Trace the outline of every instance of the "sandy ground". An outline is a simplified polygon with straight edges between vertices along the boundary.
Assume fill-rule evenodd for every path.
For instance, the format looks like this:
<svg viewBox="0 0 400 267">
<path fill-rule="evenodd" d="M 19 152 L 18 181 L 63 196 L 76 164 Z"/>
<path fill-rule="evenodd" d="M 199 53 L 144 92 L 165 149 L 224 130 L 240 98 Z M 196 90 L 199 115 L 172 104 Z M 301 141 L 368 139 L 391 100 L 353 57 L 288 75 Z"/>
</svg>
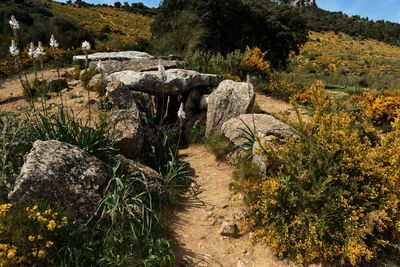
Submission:
<svg viewBox="0 0 400 267">
<path fill-rule="evenodd" d="M 294 107 L 289 103 L 272 97 L 257 93 L 256 96 L 256 103 L 260 109 L 262 111 L 271 115 L 275 116 L 275 117 L 284 121 L 289 121 L 293 123 L 298 123 L 298 117 Z M 299 107 L 299 112 L 302 120 L 307 121 L 309 120 L 308 114 L 307 110 L 303 107 Z"/>
<path fill-rule="evenodd" d="M 67 79 L 69 88 L 67 92 L 62 93 L 61 96 L 55 93 L 50 93 L 50 99 L 46 99 L 46 104 L 50 110 L 54 110 L 60 105 L 62 96 L 64 106 L 72 109 L 80 117 L 87 116 L 89 109 L 87 104 L 88 102 L 87 90 L 79 83 L 81 82 L 71 79 Z M 31 104 L 22 97 L 23 93 L 22 87 L 18 78 L 14 80 L 9 80 L 1 84 L 0 85 L 0 112 L 9 111 L 22 111 L 29 107 Z M 43 74 L 44 79 L 54 78 L 58 77 L 56 70 L 45 70 Z M 42 103 L 41 99 L 38 99 L 34 102 L 35 108 L 42 109 Z M 90 92 L 90 98 L 98 101 L 97 94 L 94 92 Z M 91 111 L 94 117 L 98 112 L 92 105 Z M 34 74 L 29 74 L 28 78 L 31 82 L 34 78 Z M 66 72 L 66 69 L 61 69 L 60 72 L 62 74 Z M 38 77 L 41 78 L 41 73 Z"/>
<path fill-rule="evenodd" d="M 189 163 L 194 172 L 198 190 L 197 199 L 192 195 L 187 197 L 181 208 L 177 208 L 169 213 L 168 220 L 175 243 L 175 247 L 177 258 L 177 266 L 231 266 L 273 267 L 294 266 L 286 262 L 276 259 L 270 249 L 259 243 L 255 244 L 241 226 L 243 215 L 241 201 L 239 195 L 232 195 L 229 186 L 232 181 L 232 166 L 216 161 L 214 155 L 203 146 L 193 146 L 180 151 L 182 159 Z M 240 238 L 229 238 L 220 236 L 221 224 L 225 221 L 236 222 L 242 232 Z"/>
</svg>

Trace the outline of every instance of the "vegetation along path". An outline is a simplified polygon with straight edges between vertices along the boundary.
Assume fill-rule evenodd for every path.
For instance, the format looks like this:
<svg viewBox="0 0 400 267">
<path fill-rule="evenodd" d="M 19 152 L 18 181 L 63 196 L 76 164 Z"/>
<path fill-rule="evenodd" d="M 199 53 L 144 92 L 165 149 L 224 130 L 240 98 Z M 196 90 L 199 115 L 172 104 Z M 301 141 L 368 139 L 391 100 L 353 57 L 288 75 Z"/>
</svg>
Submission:
<svg viewBox="0 0 400 267">
<path fill-rule="evenodd" d="M 170 214 L 168 219 L 174 240 L 178 266 L 266 266 L 270 267 L 291 266 L 287 263 L 277 260 L 269 249 L 260 244 L 253 244 L 248 233 L 243 233 L 244 231 L 240 224 L 243 214 L 240 207 L 240 197 L 232 194 L 229 188 L 232 178 L 232 167 L 225 163 L 217 162 L 214 155 L 203 146 L 195 145 L 181 151 L 182 159 L 189 163 L 190 167 L 194 172 L 196 184 L 196 197 L 188 196 L 187 200 Z M 227 221 L 237 223 L 241 232 L 237 238 L 224 237 L 220 234 L 222 223 Z"/>
</svg>

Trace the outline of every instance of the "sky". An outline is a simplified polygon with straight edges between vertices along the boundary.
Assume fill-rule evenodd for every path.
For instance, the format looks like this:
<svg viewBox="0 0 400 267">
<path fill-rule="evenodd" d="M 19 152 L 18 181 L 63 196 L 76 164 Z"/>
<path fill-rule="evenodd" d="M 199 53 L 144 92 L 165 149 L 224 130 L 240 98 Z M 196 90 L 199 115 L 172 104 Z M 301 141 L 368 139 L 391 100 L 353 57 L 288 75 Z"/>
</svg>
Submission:
<svg viewBox="0 0 400 267">
<path fill-rule="evenodd" d="M 374 20 L 381 20 L 381 19 L 390 21 L 400 23 L 400 0 L 316 0 L 317 4 L 320 8 L 331 11 L 341 11 L 346 14 L 351 15 L 359 15 L 363 17 L 367 17 Z"/>
<path fill-rule="evenodd" d="M 351 15 L 359 15 L 363 17 L 367 17 L 374 20 L 381 20 L 381 19 L 400 23 L 400 0 L 316 0 L 318 6 L 323 9 L 331 11 L 341 11 L 346 14 Z M 114 4 L 115 1 L 119 1 L 122 3 L 126 1 L 130 3 L 135 2 L 142 2 L 146 5 L 152 7 L 156 7 L 160 4 L 160 0 L 85 0 L 86 2 L 95 3 L 101 3 Z M 64 2 L 67 0 L 58 0 Z"/>
</svg>

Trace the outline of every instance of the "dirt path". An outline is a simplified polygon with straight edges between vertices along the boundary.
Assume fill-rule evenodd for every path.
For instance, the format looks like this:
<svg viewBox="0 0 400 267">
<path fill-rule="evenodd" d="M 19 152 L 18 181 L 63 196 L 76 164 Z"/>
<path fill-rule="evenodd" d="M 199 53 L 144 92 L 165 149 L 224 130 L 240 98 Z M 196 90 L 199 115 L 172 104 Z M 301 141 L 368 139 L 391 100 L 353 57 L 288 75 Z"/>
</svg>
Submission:
<svg viewBox="0 0 400 267">
<path fill-rule="evenodd" d="M 278 118 L 279 119 L 288 120 L 292 122 L 298 122 L 298 118 L 294 107 L 289 103 L 285 101 L 274 98 L 270 96 L 262 95 L 264 94 L 256 93 L 256 103 L 261 111 L 265 112 Z M 309 120 L 307 109 L 300 107 L 299 110 L 302 117 L 305 122 Z"/>
<path fill-rule="evenodd" d="M 194 172 L 199 192 L 197 200 L 193 197 L 183 204 L 184 208 L 171 212 L 168 220 L 174 238 L 177 257 L 177 266 L 233 266 L 276 267 L 291 266 L 287 263 L 277 260 L 269 249 L 260 244 L 252 244 L 248 233 L 236 239 L 224 237 L 220 235 L 221 224 L 225 221 L 236 222 L 241 229 L 240 223 L 243 213 L 240 208 L 240 197 L 232 195 L 229 186 L 232 181 L 232 166 L 216 161 L 214 155 L 203 146 L 192 146 L 181 151 L 182 159 L 189 163 Z"/>
</svg>

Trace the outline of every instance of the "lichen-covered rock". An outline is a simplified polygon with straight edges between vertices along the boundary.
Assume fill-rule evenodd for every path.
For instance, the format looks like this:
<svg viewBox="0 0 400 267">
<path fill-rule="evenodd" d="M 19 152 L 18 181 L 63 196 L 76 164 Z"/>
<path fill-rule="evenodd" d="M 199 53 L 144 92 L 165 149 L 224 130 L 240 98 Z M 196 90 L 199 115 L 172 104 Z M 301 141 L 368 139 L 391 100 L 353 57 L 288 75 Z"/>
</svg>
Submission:
<svg viewBox="0 0 400 267">
<path fill-rule="evenodd" d="M 140 163 L 136 161 L 128 159 L 122 155 L 118 155 L 114 158 L 116 162 L 120 162 L 120 170 L 123 174 L 127 175 L 131 175 L 136 174 L 136 177 L 142 182 L 134 183 L 130 189 L 132 192 L 139 193 L 147 190 L 148 192 L 162 194 L 164 187 L 164 179 L 161 175 L 151 168 Z"/>
<path fill-rule="evenodd" d="M 56 78 L 52 79 L 46 80 L 46 84 L 50 92 L 61 92 L 63 89 L 68 88 L 68 84 L 66 79 L 62 78 Z"/>
<path fill-rule="evenodd" d="M 222 127 L 222 133 L 236 145 L 241 145 L 246 141 L 245 136 L 246 135 L 245 131 L 248 131 L 248 128 L 258 136 L 274 136 L 282 140 L 288 137 L 292 137 L 297 139 L 298 137 L 293 128 L 287 124 L 277 119 L 270 115 L 264 114 L 243 114 L 239 116 L 231 119 L 224 123 Z"/>
<path fill-rule="evenodd" d="M 120 52 L 103 52 L 95 53 L 88 55 L 88 60 L 89 62 L 102 60 L 103 61 L 111 60 L 120 61 L 125 61 L 139 59 L 149 59 L 154 58 L 154 57 L 147 53 L 138 51 L 122 51 Z M 80 67 L 84 67 L 86 63 L 86 56 L 84 55 L 78 55 L 73 57 L 73 60 L 77 62 L 82 66 Z"/>
<path fill-rule="evenodd" d="M 96 85 L 104 81 L 103 80 L 102 74 L 97 74 L 93 76 L 90 80 L 88 84 L 88 88 L 91 89 L 95 88 Z"/>
<path fill-rule="evenodd" d="M 265 152 L 268 149 L 275 149 L 275 145 L 279 142 L 278 137 L 274 136 L 263 136 L 258 138 L 258 142 L 257 140 L 253 145 L 252 152 L 252 162 L 259 168 L 261 175 L 265 175 L 267 170 L 266 168 L 266 164 L 267 156 Z"/>
<path fill-rule="evenodd" d="M 117 72 L 129 70 L 134 71 L 140 72 L 149 71 L 154 71 L 158 70 L 159 59 L 153 58 L 136 58 L 138 59 L 122 60 L 124 61 L 116 60 L 102 60 L 103 69 L 104 73 L 109 74 Z M 165 69 L 176 68 L 177 64 L 177 60 L 163 60 L 162 63 Z M 91 61 L 88 68 L 95 69 L 99 61 Z"/>
<path fill-rule="evenodd" d="M 192 70 L 176 69 L 170 69 L 165 72 L 166 77 L 163 81 L 160 72 L 156 71 L 139 72 L 133 71 L 123 71 L 110 74 L 105 79 L 109 81 L 117 81 L 122 82 L 128 86 L 128 88 L 134 91 L 141 91 L 152 95 L 165 96 L 173 96 L 180 95 L 191 90 L 192 89 L 198 87 L 212 87 L 216 85 L 218 81 L 218 76 L 211 74 L 203 74 Z"/>
<path fill-rule="evenodd" d="M 206 137 L 212 137 L 221 134 L 221 128 L 224 123 L 230 119 L 246 113 L 250 112 L 253 106 L 255 98 L 255 94 L 253 88 L 246 83 L 236 82 L 229 80 L 224 80 L 219 85 L 209 96 L 207 101 L 208 103 L 207 120 L 206 133 Z"/>
<path fill-rule="evenodd" d="M 113 127 L 113 131 L 112 136 L 115 143 L 115 147 L 118 149 L 121 154 L 131 159 L 135 159 L 141 156 L 144 144 L 144 140 L 145 130 L 142 123 L 140 112 L 135 104 L 133 104 L 131 109 L 127 109 L 117 110 L 111 111 L 110 116 L 110 122 Z"/>
<path fill-rule="evenodd" d="M 11 192 L 8 197 L 13 202 L 19 202 L 32 201 L 37 199 L 45 201 L 54 206 L 65 210 L 70 218 L 84 218 L 92 213 L 101 199 L 100 188 L 106 182 L 110 175 L 110 173 L 104 163 L 81 149 L 72 145 L 53 140 L 51 141 L 36 141 L 33 145 L 31 151 L 27 154 L 25 162 Z"/>
<path fill-rule="evenodd" d="M 109 82 L 106 88 L 106 96 L 115 109 L 126 109 L 135 108 L 135 104 L 134 97 L 132 93 L 126 85 L 120 82 Z"/>
</svg>

